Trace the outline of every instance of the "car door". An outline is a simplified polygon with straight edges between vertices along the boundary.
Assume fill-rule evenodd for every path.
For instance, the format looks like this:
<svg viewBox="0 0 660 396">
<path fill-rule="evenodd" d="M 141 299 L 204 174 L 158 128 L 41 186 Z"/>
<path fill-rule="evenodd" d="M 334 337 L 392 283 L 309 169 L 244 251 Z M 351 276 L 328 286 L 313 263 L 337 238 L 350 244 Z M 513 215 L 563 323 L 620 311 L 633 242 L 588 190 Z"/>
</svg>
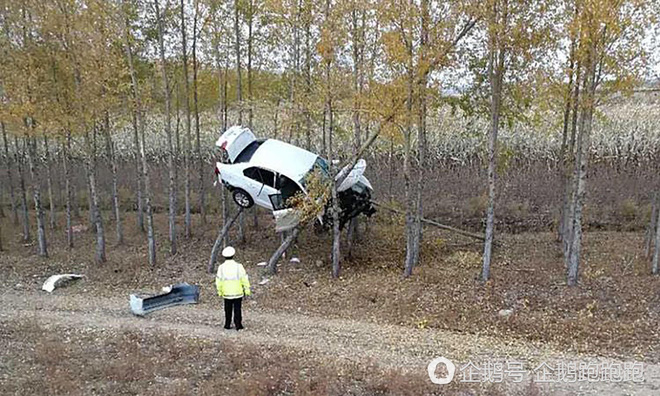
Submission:
<svg viewBox="0 0 660 396">
<path fill-rule="evenodd" d="M 272 209 L 272 206 L 270 198 L 271 195 L 278 194 L 279 192 L 276 188 L 276 174 L 270 170 L 259 168 L 259 172 L 261 179 L 262 185 L 261 185 L 257 199 L 260 203 L 260 207 L 261 206 Z"/>
<path fill-rule="evenodd" d="M 275 182 L 275 174 L 268 170 L 258 167 L 249 167 L 244 170 L 243 173 L 245 177 L 245 186 L 246 190 L 254 200 L 257 205 L 268 209 L 272 209 L 272 206 L 268 195 L 276 194 L 277 190 L 273 187 Z"/>
</svg>

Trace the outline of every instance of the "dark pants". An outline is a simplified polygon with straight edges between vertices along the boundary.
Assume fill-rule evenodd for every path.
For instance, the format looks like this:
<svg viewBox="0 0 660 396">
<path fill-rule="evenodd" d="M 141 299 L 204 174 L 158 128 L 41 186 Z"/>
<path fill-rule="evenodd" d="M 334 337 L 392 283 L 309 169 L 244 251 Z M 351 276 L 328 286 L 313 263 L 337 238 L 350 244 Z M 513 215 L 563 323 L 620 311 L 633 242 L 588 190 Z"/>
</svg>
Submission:
<svg viewBox="0 0 660 396">
<path fill-rule="evenodd" d="M 238 298 L 236 299 L 224 299 L 225 319 L 225 328 L 228 329 L 231 327 L 232 317 L 232 311 L 233 313 L 233 318 L 236 329 L 239 330 L 243 328 L 242 323 L 242 311 L 241 313 L 242 298 Z"/>
</svg>

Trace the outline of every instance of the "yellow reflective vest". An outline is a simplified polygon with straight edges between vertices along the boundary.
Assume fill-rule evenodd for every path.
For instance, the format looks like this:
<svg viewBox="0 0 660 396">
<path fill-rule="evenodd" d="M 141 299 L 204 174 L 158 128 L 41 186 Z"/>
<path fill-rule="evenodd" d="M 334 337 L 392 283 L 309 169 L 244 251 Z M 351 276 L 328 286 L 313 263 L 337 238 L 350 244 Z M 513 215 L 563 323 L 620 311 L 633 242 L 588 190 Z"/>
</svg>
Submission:
<svg viewBox="0 0 660 396">
<path fill-rule="evenodd" d="M 219 296 L 228 299 L 234 299 L 243 297 L 244 295 L 249 296 L 251 293 L 248 276 L 243 266 L 239 263 L 233 260 L 228 260 L 219 266 L 216 277 L 216 286 Z"/>
</svg>

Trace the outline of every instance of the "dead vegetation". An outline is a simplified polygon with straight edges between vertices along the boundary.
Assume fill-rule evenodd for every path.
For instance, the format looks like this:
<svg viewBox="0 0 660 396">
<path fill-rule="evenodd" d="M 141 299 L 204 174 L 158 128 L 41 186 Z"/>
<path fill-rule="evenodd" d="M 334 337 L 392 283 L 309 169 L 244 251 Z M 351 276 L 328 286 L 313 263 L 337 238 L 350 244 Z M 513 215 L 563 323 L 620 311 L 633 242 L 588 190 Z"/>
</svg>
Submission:
<svg viewBox="0 0 660 396">
<path fill-rule="evenodd" d="M 381 369 L 376 363 L 363 365 L 339 360 L 320 359 L 310 353 L 273 346 L 250 346 L 228 341 L 217 342 L 202 338 L 158 335 L 129 330 L 46 328 L 34 320 L 0 324 L 2 357 L 6 370 L 0 383 L 0 393 L 7 395 L 39 394 L 64 395 L 114 394 L 119 395 L 153 394 L 184 395 L 194 394 L 203 395 L 233 394 L 240 395 L 352 395 L 356 396 L 389 395 L 395 396 L 416 395 L 486 395 L 499 396 L 504 394 L 495 386 L 471 387 L 466 384 L 455 384 L 443 387 L 441 392 L 423 376 Z"/>
<path fill-rule="evenodd" d="M 503 246 L 496 249 L 492 280 L 483 286 L 477 279 L 480 265 L 480 243 L 430 228 L 425 229 L 421 260 L 411 279 L 402 280 L 400 276 L 403 259 L 400 219 L 379 213 L 366 232 L 363 223 L 351 259 L 345 258 L 342 277 L 336 281 L 330 278 L 329 236 L 305 231 L 290 253 L 302 259 L 300 264 L 288 263 L 288 258 L 280 260 L 278 276 L 270 277 L 254 265 L 266 259 L 281 241 L 271 232 L 256 232 L 248 223 L 247 244 L 238 246 L 240 260 L 244 262 L 254 284 L 267 275 L 271 281 L 256 288 L 254 300 L 260 307 L 284 312 L 295 311 L 305 314 L 347 318 L 415 327 L 427 327 L 552 343 L 559 348 L 610 356 L 617 355 L 659 362 L 660 296 L 657 292 L 659 279 L 650 275 L 649 263 L 642 257 L 642 233 L 587 232 L 585 257 L 579 288 L 567 288 L 560 250 L 552 233 L 502 235 Z M 76 248 L 69 252 L 62 248 L 62 232 L 57 233 L 49 260 L 34 256 L 34 246 L 23 246 L 16 235 L 9 235 L 10 226 L 6 223 L 4 237 L 8 250 L 0 258 L 4 276 L 1 282 L 7 288 L 37 290 L 48 275 L 64 272 L 86 273 L 86 281 L 72 287 L 97 295 L 124 295 L 137 290 L 159 290 L 163 285 L 183 281 L 201 285 L 203 292 L 213 296 L 212 278 L 204 272 L 216 229 L 214 223 L 197 230 L 192 240 L 182 241 L 178 256 L 168 257 L 164 246 L 159 246 L 159 266 L 148 267 L 145 247 L 139 234 L 127 234 L 128 244 L 113 249 L 105 265 L 92 264 L 92 232 L 77 233 Z M 167 228 L 165 215 L 157 215 L 157 231 L 164 233 Z M 273 226 L 265 214 L 259 224 Z M 502 310 L 513 310 L 504 317 L 498 314 Z"/>
</svg>

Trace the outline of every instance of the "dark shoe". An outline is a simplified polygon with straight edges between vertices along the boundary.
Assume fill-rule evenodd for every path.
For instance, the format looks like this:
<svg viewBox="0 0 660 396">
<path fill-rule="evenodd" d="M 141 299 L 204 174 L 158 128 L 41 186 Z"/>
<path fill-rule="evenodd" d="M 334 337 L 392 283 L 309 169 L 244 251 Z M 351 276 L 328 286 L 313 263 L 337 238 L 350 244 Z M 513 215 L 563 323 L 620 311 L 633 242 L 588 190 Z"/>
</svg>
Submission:
<svg viewBox="0 0 660 396">
<path fill-rule="evenodd" d="M 243 326 L 237 326 L 236 329 L 238 331 L 243 329 Z"/>
<path fill-rule="evenodd" d="M 228 329 L 227 330 L 231 329 L 231 326 L 224 326 L 224 329 Z"/>
</svg>

